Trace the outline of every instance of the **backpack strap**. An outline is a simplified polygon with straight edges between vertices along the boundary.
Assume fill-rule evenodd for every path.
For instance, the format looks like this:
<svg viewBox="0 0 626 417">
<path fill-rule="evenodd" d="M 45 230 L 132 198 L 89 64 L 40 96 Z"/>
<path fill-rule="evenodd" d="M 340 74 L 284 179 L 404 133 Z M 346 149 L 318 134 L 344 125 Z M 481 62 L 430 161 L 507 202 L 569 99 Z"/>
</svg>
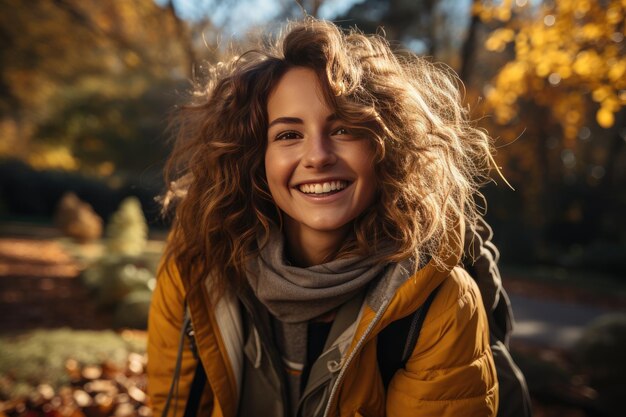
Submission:
<svg viewBox="0 0 626 417">
<path fill-rule="evenodd" d="M 172 411 L 175 417 L 177 414 L 179 381 L 181 372 L 183 352 L 185 345 L 185 336 L 187 336 L 190 340 L 192 352 L 197 359 L 197 352 L 195 346 L 195 340 L 193 336 L 193 329 L 190 314 L 185 303 L 183 322 L 181 327 L 178 347 L 173 376 L 172 381 L 161 416 L 162 417 L 168 417 L 170 407 L 173 399 L 174 410 Z"/>
<path fill-rule="evenodd" d="M 198 359 L 196 368 L 192 382 L 188 399 L 186 405 L 183 417 L 195 417 L 198 415 L 198 411 L 200 403 L 206 382 L 206 374 L 202 364 L 200 360 Z"/>
<path fill-rule="evenodd" d="M 429 295 L 423 304 L 413 313 L 401 319 L 395 321 L 390 324 L 379 334 L 377 342 L 377 360 L 382 379 L 385 388 L 386 390 L 394 374 L 400 369 L 404 368 L 415 347 L 427 313 L 440 287 L 438 285 Z"/>
<path fill-rule="evenodd" d="M 207 380 L 205 370 L 199 357 L 195 340 L 195 334 L 191 320 L 185 320 L 185 333 L 189 341 L 192 353 L 197 362 L 196 368 L 190 389 L 189 397 L 188 397 L 183 417 L 196 417 L 198 414 L 198 410 L 204 389 Z M 187 308 L 186 313 L 186 317 L 190 316 Z"/>
</svg>

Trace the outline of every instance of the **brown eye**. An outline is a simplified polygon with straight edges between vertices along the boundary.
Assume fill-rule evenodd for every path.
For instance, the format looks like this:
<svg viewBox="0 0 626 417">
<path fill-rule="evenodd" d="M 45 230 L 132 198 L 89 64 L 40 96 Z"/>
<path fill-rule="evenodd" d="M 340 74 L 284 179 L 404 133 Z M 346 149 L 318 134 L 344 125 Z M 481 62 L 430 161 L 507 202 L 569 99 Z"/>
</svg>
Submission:
<svg viewBox="0 0 626 417">
<path fill-rule="evenodd" d="M 336 129 L 332 132 L 333 137 L 335 135 L 341 136 L 346 135 L 350 135 L 350 133 L 347 128 L 342 127 L 340 127 Z"/>
<path fill-rule="evenodd" d="M 285 131 L 287 132 L 282 132 L 277 135 L 276 134 L 275 140 L 287 140 L 298 139 L 300 136 L 298 132 L 292 131 Z"/>
</svg>

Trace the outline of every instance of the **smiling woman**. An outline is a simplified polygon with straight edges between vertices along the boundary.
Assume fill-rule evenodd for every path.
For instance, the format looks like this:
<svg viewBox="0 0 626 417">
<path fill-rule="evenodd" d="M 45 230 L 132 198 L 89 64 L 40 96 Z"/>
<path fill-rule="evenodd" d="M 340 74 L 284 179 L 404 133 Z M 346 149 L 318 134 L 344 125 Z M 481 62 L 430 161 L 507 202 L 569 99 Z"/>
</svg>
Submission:
<svg viewBox="0 0 626 417">
<path fill-rule="evenodd" d="M 473 127 L 461 102 L 455 79 L 447 71 L 415 56 L 396 57 L 383 38 L 341 31 L 332 23 L 310 19 L 290 24 L 273 44 L 214 67 L 209 84 L 202 86 L 199 100 L 181 109 L 177 118 L 178 137 L 166 177 L 171 186 L 163 201 L 174 202 L 175 219 L 151 307 L 149 330 L 149 389 L 156 412 L 164 416 L 185 406 L 192 380 L 207 376 L 198 413 L 213 416 L 454 416 L 493 416 L 497 412 L 498 390 L 485 310 L 477 285 L 461 266 L 466 225 L 478 264 L 485 266 L 482 278 L 494 287 L 485 302 L 491 312 L 502 301 L 493 246 L 474 233 L 479 220 L 474 198 L 491 165 L 491 146 L 487 134 Z M 378 347 L 386 329 L 398 319 L 412 315 L 427 299 L 433 300 L 416 347 L 408 351 L 408 360 L 390 371 L 379 362 Z M 194 361 L 183 334 L 185 309 L 190 315 L 199 365 L 194 379 Z"/>
</svg>

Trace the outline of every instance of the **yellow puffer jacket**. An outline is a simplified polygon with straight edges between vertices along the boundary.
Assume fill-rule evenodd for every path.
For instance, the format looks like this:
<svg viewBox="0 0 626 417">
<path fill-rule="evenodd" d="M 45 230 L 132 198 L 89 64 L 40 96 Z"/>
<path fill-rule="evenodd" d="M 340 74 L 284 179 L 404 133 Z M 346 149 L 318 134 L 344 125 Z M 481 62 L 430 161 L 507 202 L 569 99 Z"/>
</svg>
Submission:
<svg viewBox="0 0 626 417">
<path fill-rule="evenodd" d="M 378 283 L 377 304 L 369 296 L 364 300 L 351 340 L 346 346 L 338 376 L 331 392 L 325 416 L 397 417 L 414 416 L 495 416 L 498 405 L 498 382 L 489 343 L 488 324 L 480 293 L 474 281 L 463 269 L 456 267 L 458 256 L 448 259 L 449 269 L 442 271 L 430 263 L 400 283 Z M 237 299 L 225 297 L 210 306 L 210 284 L 206 282 L 189 289 L 176 271 L 160 275 L 154 295 L 149 318 L 148 371 L 148 389 L 156 417 L 161 415 L 172 380 L 182 324 L 185 293 L 193 322 L 198 352 L 208 379 L 199 415 L 236 417 L 243 369 L 243 331 Z M 440 289 L 427 315 L 414 351 L 405 368 L 396 372 L 389 385 L 386 395 L 377 366 L 376 349 L 377 334 L 390 323 L 415 311 L 425 300 L 430 292 L 441 284 Z M 168 416 L 182 416 L 196 363 L 190 351 L 185 349 L 178 388 Z M 380 290 L 388 296 L 380 298 Z"/>
</svg>

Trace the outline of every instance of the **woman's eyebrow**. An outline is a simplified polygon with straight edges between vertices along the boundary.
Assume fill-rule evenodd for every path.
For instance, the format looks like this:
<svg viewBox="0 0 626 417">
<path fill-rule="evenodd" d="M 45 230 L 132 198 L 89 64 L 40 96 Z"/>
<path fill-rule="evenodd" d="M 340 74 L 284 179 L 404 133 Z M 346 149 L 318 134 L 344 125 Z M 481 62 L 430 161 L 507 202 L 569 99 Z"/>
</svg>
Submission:
<svg viewBox="0 0 626 417">
<path fill-rule="evenodd" d="M 269 128 L 277 124 L 283 123 L 286 124 L 303 124 L 303 120 L 299 118 L 293 117 L 281 117 L 274 119 L 270 124 L 269 122 L 268 128 Z"/>
<path fill-rule="evenodd" d="M 279 117 L 270 122 L 268 126 L 268 129 L 277 124 L 283 123 L 284 124 L 303 124 L 303 120 L 299 118 L 295 117 Z M 327 116 L 326 120 L 329 122 L 334 121 L 338 119 L 338 117 L 336 113 L 334 113 Z"/>
</svg>

